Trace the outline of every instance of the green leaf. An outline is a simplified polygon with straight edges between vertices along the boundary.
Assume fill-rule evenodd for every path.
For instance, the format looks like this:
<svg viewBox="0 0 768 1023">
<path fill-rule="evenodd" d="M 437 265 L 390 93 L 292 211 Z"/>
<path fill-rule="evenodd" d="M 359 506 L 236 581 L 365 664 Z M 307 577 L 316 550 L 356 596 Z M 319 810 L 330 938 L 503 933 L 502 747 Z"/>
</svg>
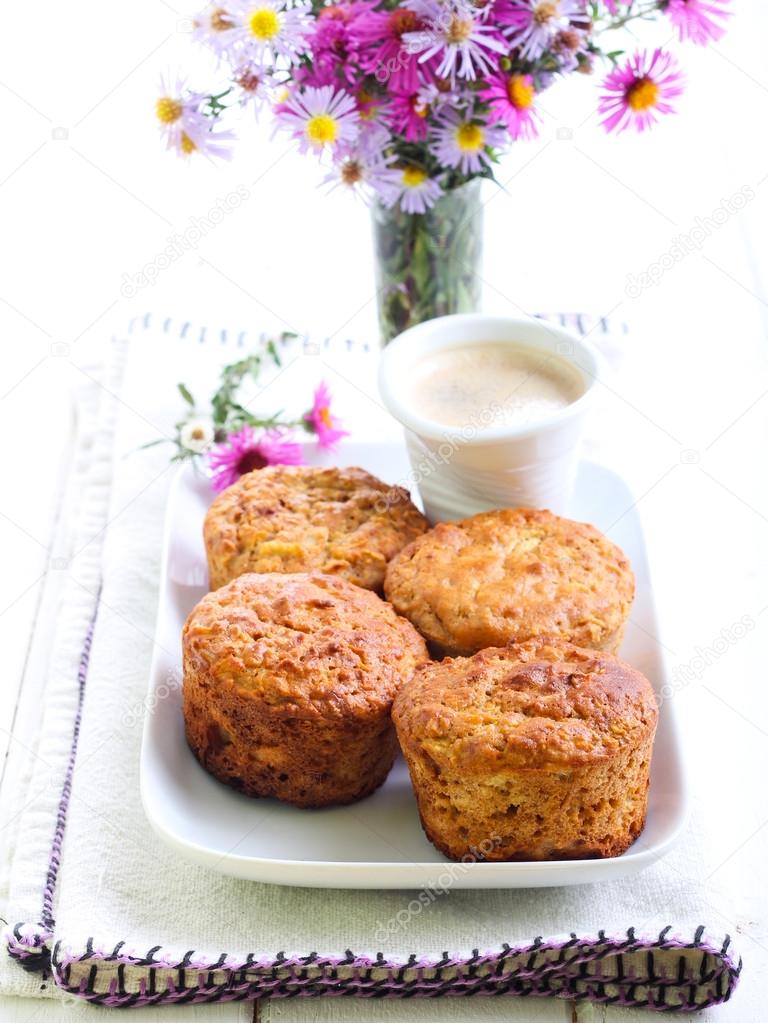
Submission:
<svg viewBox="0 0 768 1023">
<path fill-rule="evenodd" d="M 192 395 L 184 383 L 180 382 L 176 385 L 183 400 L 193 408 L 195 407 L 195 402 Z"/>
</svg>

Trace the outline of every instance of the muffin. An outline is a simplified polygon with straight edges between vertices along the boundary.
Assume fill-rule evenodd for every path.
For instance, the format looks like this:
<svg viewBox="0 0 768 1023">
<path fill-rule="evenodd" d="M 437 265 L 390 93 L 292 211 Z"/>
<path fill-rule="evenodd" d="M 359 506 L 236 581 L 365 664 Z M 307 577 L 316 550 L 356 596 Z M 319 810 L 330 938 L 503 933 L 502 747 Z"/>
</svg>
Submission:
<svg viewBox="0 0 768 1023">
<path fill-rule="evenodd" d="M 634 577 L 625 555 L 593 526 L 565 519 L 544 510 L 518 508 L 486 512 L 456 523 L 442 523 L 404 548 L 388 565 L 384 594 L 400 614 L 408 618 L 439 654 L 469 655 L 484 648 L 553 635 L 585 647 L 617 652 L 634 595 Z"/>
<path fill-rule="evenodd" d="M 652 686 L 641 673 L 609 654 L 583 649 L 559 640 L 542 639 L 504 648 L 487 649 L 469 658 L 448 659 L 419 668 L 394 701 L 393 715 L 400 744 L 407 761 L 424 829 L 432 843 L 450 859 L 541 860 L 614 857 L 625 851 L 640 833 L 645 823 L 650 762 L 658 714 Z"/>
<path fill-rule="evenodd" d="M 340 576 L 360 586 L 381 592 L 387 561 L 428 528 L 427 521 L 410 500 L 406 489 L 390 486 L 359 468 L 280 466 L 270 466 L 246 474 L 213 501 L 205 518 L 204 531 L 211 590 L 246 572 L 320 572 Z"/>
<path fill-rule="evenodd" d="M 184 673 L 183 704 L 187 741 L 201 764 L 215 777 L 251 796 L 272 796 L 305 808 L 358 801 L 383 784 L 398 749 L 389 711 L 397 689 L 427 657 L 425 644 L 414 628 L 378 596 L 341 578 L 318 574 L 246 574 L 203 598 L 189 615 L 182 633 Z"/>
</svg>

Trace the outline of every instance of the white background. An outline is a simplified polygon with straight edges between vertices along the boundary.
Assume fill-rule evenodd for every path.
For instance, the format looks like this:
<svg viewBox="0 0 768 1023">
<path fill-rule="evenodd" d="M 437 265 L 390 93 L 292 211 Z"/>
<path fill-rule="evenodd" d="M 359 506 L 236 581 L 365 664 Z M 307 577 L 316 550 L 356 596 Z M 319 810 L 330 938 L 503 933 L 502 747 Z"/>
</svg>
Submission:
<svg viewBox="0 0 768 1023">
<path fill-rule="evenodd" d="M 766 485 L 768 240 L 768 74 L 765 63 L 768 16 L 757 0 L 740 0 L 727 38 L 709 49 L 679 48 L 690 82 L 678 110 L 647 137 L 605 137 L 593 113 L 597 82 L 576 75 L 541 98 L 545 124 L 538 142 L 517 146 L 498 170 L 503 189 L 486 185 L 485 309 L 498 312 L 585 311 L 631 328 L 611 357 L 613 373 L 592 430 L 590 449 L 626 475 L 636 490 L 651 538 L 666 643 L 674 665 L 685 665 L 746 615 L 756 626 L 679 695 L 688 730 L 698 815 L 710 824 L 713 921 L 736 932 L 755 970 L 733 1005 L 712 1013 L 716 1019 L 758 1020 L 759 966 L 768 951 L 764 867 L 768 852 L 764 656 L 768 598 L 768 489 Z M 248 118 L 232 164 L 183 163 L 162 149 L 152 113 L 159 72 L 194 63 L 187 9 L 177 0 L 140 0 L 117 8 L 87 0 L 75 6 L 44 2 L 7 8 L 0 43 L 0 239 L 0 408 L 4 456 L 0 468 L 0 635 L 4 668 L 0 744 L 5 743 L 48 553 L 51 519 L 71 422 L 71 397 L 95 348 L 136 314 L 152 309 L 212 325 L 267 330 L 284 327 L 376 340 L 367 210 L 348 196 L 318 193 L 319 170 Z M 126 280 L 155 262 L 171 237 L 241 186 L 250 197 L 190 251 L 128 300 L 120 293 Z M 627 279 L 661 262 L 676 241 L 745 187 L 755 197 L 636 298 L 626 293 Z M 20 1005 L 18 1019 L 49 1018 L 46 1007 Z M 671 35 L 663 25 L 644 35 L 666 44 Z M 601 1019 L 603 1011 L 584 1007 L 580 1019 Z M 569 1009 L 559 1004 L 547 1010 L 560 1021 Z"/>
</svg>

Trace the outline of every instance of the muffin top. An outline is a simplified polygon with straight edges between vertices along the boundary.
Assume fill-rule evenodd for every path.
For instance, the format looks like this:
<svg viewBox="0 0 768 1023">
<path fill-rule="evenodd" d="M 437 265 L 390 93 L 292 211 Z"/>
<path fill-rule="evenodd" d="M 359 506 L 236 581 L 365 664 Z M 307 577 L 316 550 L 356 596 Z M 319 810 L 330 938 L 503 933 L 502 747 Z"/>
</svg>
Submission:
<svg viewBox="0 0 768 1023">
<path fill-rule="evenodd" d="M 280 466 L 261 468 L 245 475 L 215 499 L 206 514 L 204 532 L 212 589 L 245 572 L 299 572 L 318 571 L 341 576 L 363 587 L 381 591 L 387 562 L 404 546 L 428 528 L 427 521 L 410 500 L 407 490 L 390 486 L 359 468 Z"/>
<path fill-rule="evenodd" d="M 611 655 L 580 648 L 557 639 L 542 639 L 502 648 L 486 649 L 469 658 L 448 659 L 420 667 L 395 700 L 393 715 L 402 745 L 415 744 L 440 767 L 471 774 L 491 775 L 509 768 L 558 770 L 606 759 L 649 738 L 655 730 L 658 714 L 653 688 L 643 674 Z"/>
<path fill-rule="evenodd" d="M 316 574 L 245 574 L 202 599 L 188 617 L 182 633 L 186 675 L 190 670 L 204 677 L 208 684 L 232 685 L 254 699 L 270 705 L 270 711 L 289 717 L 314 718 L 365 715 L 378 707 L 386 711 L 397 689 L 427 657 L 426 645 L 413 627 L 375 594 L 338 577 Z"/>
<path fill-rule="evenodd" d="M 626 556 L 593 526 L 565 519 L 544 510 L 520 508 L 486 512 L 455 523 L 442 523 L 404 548 L 388 566 L 384 592 L 397 611 L 413 622 L 425 638 L 453 654 L 470 654 L 483 648 L 555 634 L 583 646 L 600 647 L 620 632 L 634 597 L 634 577 Z"/>
</svg>

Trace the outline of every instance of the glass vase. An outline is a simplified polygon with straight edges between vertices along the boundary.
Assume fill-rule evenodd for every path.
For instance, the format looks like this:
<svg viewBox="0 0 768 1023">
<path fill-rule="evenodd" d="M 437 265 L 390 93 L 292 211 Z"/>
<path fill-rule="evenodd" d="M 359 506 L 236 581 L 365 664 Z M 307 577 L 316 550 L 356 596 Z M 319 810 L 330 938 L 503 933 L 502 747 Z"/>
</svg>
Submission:
<svg viewBox="0 0 768 1023">
<path fill-rule="evenodd" d="M 475 179 L 447 192 L 424 214 L 405 213 L 399 207 L 389 208 L 378 202 L 372 206 L 372 219 L 378 311 L 381 341 L 383 345 L 407 328 L 425 320 L 453 313 L 478 311 L 481 293 L 482 209 L 480 199 L 481 179 Z"/>
</svg>

